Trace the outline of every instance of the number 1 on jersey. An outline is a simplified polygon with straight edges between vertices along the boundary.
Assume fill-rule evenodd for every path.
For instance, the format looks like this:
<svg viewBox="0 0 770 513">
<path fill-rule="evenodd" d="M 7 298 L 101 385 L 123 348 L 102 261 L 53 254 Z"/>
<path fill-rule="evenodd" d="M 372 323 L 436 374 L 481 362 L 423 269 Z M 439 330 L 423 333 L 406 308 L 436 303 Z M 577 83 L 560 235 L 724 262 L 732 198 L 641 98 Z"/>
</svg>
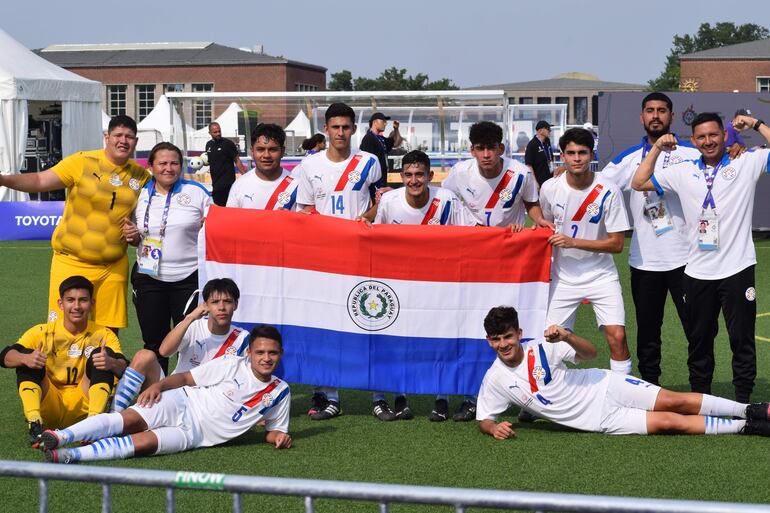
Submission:
<svg viewBox="0 0 770 513">
<path fill-rule="evenodd" d="M 332 195 L 332 215 L 344 215 L 344 197 L 341 193 L 340 195 Z"/>
</svg>

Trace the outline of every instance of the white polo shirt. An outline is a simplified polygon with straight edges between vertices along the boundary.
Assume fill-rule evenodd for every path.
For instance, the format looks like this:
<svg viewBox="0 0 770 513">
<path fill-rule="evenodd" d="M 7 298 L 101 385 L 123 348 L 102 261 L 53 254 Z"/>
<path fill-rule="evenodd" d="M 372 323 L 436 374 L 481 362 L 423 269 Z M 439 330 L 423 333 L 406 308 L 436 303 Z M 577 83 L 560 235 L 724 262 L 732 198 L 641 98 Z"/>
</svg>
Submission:
<svg viewBox="0 0 770 513">
<path fill-rule="evenodd" d="M 406 198 L 406 186 L 385 193 L 381 197 L 374 224 L 409 224 L 474 226 L 478 223 L 472 213 L 465 208 L 456 196 L 449 190 L 429 185 L 429 199 L 425 206 L 418 209 L 409 205 Z"/>
<path fill-rule="evenodd" d="M 725 153 L 713 183 L 712 192 L 719 225 L 719 238 L 718 249 L 711 251 L 700 250 L 698 246 L 698 225 L 707 191 L 705 173 L 712 174 L 714 167 L 704 165 L 702 158 L 691 160 L 654 172 L 651 179 L 658 192 L 673 192 L 679 195 L 687 226 L 687 235 L 689 242 L 689 255 L 685 273 L 695 279 L 714 280 L 729 277 L 756 263 L 756 255 L 752 237 L 752 217 L 757 179 L 768 170 L 769 149 L 749 150 L 740 157 L 731 161 Z"/>
<path fill-rule="evenodd" d="M 177 364 L 172 374 L 177 374 L 188 371 L 204 363 L 220 357 L 227 359 L 242 356 L 248 347 L 248 331 L 232 326 L 226 335 L 216 335 L 211 333 L 208 327 L 208 317 L 203 317 L 192 322 L 185 333 L 178 348 L 178 359 Z"/>
</svg>

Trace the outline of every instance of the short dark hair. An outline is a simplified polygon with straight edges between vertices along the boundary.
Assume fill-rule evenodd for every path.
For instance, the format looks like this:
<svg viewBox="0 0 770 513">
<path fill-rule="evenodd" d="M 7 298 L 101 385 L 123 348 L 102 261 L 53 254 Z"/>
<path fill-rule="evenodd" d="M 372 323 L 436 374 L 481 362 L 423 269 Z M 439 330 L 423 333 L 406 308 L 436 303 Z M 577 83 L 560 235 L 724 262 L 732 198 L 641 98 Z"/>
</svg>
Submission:
<svg viewBox="0 0 770 513">
<path fill-rule="evenodd" d="M 431 164 L 429 156 L 425 152 L 418 150 L 412 150 L 404 155 L 402 159 L 402 171 L 409 165 L 420 164 L 424 165 L 428 171 L 431 169 Z"/>
<path fill-rule="evenodd" d="M 666 103 L 669 110 L 672 111 L 673 109 L 673 105 L 672 101 L 666 94 L 659 92 L 652 92 L 645 96 L 641 104 L 643 111 L 647 102 L 652 101 L 661 101 Z"/>
<path fill-rule="evenodd" d="M 271 325 L 261 324 L 253 327 L 249 334 L 249 346 L 258 338 L 265 338 L 276 341 L 283 351 L 282 337 L 278 329 Z"/>
<path fill-rule="evenodd" d="M 484 320 L 484 326 L 487 336 L 491 337 L 501 335 L 511 330 L 515 331 L 519 329 L 518 313 L 514 307 L 506 306 L 499 306 L 491 309 L 486 316 Z"/>
<path fill-rule="evenodd" d="M 286 135 L 284 129 L 275 124 L 269 123 L 258 123 L 252 132 L 251 139 L 251 147 L 255 144 L 260 137 L 264 137 L 268 140 L 272 140 L 278 143 L 281 148 L 285 148 Z"/>
<path fill-rule="evenodd" d="M 329 123 L 328 122 L 331 118 L 338 117 L 348 117 L 354 125 L 356 116 L 354 111 L 351 107 L 344 103 L 338 102 L 330 105 L 327 109 L 325 113 L 325 122 Z"/>
<path fill-rule="evenodd" d="M 720 129 L 724 130 L 724 125 L 721 118 L 718 113 L 710 112 L 704 112 L 698 114 L 692 122 L 691 126 L 693 133 L 696 126 L 704 123 L 711 122 L 716 122 L 720 128 Z"/>
<path fill-rule="evenodd" d="M 482 121 L 473 124 L 470 128 L 469 133 L 469 138 L 472 145 L 480 144 L 481 145 L 498 145 L 502 143 L 503 137 L 503 131 L 501 127 L 495 123 L 488 121 Z"/>
<path fill-rule="evenodd" d="M 301 146 L 303 150 L 307 151 L 312 149 L 321 142 L 325 141 L 325 134 L 317 133 L 312 136 L 308 138 L 303 141 Z"/>
<path fill-rule="evenodd" d="M 138 132 L 137 125 L 135 120 L 129 116 L 122 114 L 112 117 L 110 120 L 107 131 L 108 134 L 112 132 L 116 128 L 121 126 L 127 128 L 131 130 L 136 134 Z"/>
<path fill-rule="evenodd" d="M 89 296 L 93 297 L 94 287 L 92 282 L 83 276 L 77 275 L 69 277 L 62 281 L 59 287 L 59 297 L 62 298 L 66 292 L 73 289 L 86 290 L 89 292 Z"/>
<path fill-rule="evenodd" d="M 210 296 L 213 292 L 217 292 L 221 294 L 226 294 L 233 298 L 235 301 L 239 301 L 240 293 L 239 288 L 233 280 L 229 278 L 216 278 L 208 281 L 204 286 L 202 294 L 204 301 L 207 301 Z"/>
<path fill-rule="evenodd" d="M 179 157 L 179 161 L 181 166 L 183 159 L 182 150 L 175 145 L 169 142 L 160 142 L 155 145 L 151 150 L 148 157 L 148 161 L 151 166 L 154 162 L 154 160 L 157 152 L 164 150 L 173 151 L 177 153 Z"/>
<path fill-rule="evenodd" d="M 213 121 L 209 123 L 207 128 L 210 130 L 212 126 L 214 126 L 215 125 L 220 127 L 221 130 L 221 126 L 220 123 L 216 121 Z"/>
<path fill-rule="evenodd" d="M 570 142 L 587 147 L 593 151 L 594 143 L 593 135 L 589 130 L 582 128 L 573 128 L 566 130 L 559 140 L 559 146 L 562 151 L 564 151 L 566 147 Z"/>
</svg>

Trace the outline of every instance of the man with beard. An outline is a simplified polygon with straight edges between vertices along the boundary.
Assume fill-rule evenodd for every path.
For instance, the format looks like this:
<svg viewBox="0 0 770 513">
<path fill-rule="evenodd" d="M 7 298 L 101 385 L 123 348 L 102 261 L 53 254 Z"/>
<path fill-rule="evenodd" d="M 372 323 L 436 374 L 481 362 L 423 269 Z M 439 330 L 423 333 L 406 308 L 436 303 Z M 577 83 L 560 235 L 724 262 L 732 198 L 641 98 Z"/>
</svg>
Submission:
<svg viewBox="0 0 770 513">
<path fill-rule="evenodd" d="M 615 182 L 625 192 L 630 192 L 629 208 L 634 228 L 629 254 L 632 294 L 635 307 L 637 326 L 637 346 L 638 368 L 642 378 L 648 382 L 659 385 L 661 352 L 661 331 L 667 292 L 671 296 L 683 326 L 685 322 L 682 283 L 688 252 L 688 239 L 680 201 L 676 194 L 658 195 L 656 191 L 640 192 L 631 190 L 631 178 L 639 165 L 660 136 L 669 133 L 674 115 L 670 98 L 663 93 L 652 92 L 643 99 L 640 120 L 646 132 L 640 143 L 621 152 L 604 168 L 601 174 Z M 677 147 L 656 162 L 656 171 L 677 163 L 698 158 L 701 154 L 690 143 L 677 138 Z"/>
<path fill-rule="evenodd" d="M 235 166 L 241 175 L 247 172 L 240 159 L 238 147 L 230 140 L 222 137 L 221 126 L 216 122 L 211 122 L 209 126 L 209 133 L 212 139 L 206 143 L 205 152 L 208 157 L 212 182 L 212 197 L 215 204 L 221 206 L 226 206 L 230 189 L 235 181 Z"/>
</svg>

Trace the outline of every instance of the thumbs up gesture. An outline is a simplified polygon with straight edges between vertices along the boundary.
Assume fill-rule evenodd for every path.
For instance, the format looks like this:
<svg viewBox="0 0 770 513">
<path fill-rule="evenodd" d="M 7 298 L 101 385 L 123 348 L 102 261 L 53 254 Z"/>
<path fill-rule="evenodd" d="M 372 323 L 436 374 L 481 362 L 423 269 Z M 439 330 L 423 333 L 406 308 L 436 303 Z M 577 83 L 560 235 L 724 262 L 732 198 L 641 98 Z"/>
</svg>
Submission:
<svg viewBox="0 0 770 513">
<path fill-rule="evenodd" d="M 30 368 L 36 369 L 40 369 L 45 367 L 47 358 L 47 353 L 43 352 L 43 343 L 44 342 L 40 341 L 36 349 L 31 353 L 27 354 L 26 359 L 25 365 Z"/>
<path fill-rule="evenodd" d="M 99 349 L 93 353 L 91 357 L 95 368 L 99 370 L 111 370 L 112 368 L 113 359 L 107 354 L 106 349 L 106 341 L 102 338 Z"/>
</svg>

